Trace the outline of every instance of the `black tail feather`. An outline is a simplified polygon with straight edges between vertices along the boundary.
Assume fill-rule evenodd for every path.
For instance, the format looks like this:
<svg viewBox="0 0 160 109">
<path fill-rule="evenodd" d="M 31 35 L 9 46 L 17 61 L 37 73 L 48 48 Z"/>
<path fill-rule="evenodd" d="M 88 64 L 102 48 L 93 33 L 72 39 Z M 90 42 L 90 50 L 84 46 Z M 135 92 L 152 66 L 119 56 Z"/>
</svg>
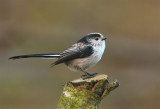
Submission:
<svg viewBox="0 0 160 109">
<path fill-rule="evenodd" d="M 52 58 L 52 59 L 60 57 L 60 54 L 58 53 L 50 53 L 48 54 L 34 54 L 22 55 L 10 57 L 9 59 L 15 59 L 28 58 L 38 58 L 36 57 L 41 58 Z"/>
</svg>

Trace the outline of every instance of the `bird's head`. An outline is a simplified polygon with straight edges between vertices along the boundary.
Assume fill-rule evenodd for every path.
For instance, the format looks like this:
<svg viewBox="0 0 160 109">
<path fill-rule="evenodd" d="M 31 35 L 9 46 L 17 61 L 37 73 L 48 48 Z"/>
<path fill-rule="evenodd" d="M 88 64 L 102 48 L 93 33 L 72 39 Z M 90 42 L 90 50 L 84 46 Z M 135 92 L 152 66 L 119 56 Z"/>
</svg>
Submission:
<svg viewBox="0 0 160 109">
<path fill-rule="evenodd" d="M 100 45 L 105 44 L 105 42 L 106 38 L 100 33 L 94 32 L 96 33 L 92 33 L 88 34 L 78 41 L 78 42 L 82 43 L 80 42 L 87 44 L 96 45 Z"/>
</svg>

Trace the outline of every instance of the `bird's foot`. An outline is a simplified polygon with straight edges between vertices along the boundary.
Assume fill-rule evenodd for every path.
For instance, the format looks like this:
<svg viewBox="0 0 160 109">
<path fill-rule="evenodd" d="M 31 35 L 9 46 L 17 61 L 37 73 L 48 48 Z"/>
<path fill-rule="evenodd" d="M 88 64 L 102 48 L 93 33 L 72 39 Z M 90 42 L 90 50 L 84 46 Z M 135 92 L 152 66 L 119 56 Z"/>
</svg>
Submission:
<svg viewBox="0 0 160 109">
<path fill-rule="evenodd" d="M 91 74 L 86 72 L 86 74 L 81 76 L 81 77 L 83 80 L 95 77 L 98 73 L 95 73 Z"/>
</svg>

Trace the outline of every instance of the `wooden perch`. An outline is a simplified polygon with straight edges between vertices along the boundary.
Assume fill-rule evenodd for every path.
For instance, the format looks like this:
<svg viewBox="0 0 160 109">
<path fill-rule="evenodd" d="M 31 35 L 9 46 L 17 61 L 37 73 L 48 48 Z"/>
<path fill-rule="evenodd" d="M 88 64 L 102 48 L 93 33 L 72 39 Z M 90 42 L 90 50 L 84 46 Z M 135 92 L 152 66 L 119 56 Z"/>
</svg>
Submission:
<svg viewBox="0 0 160 109">
<path fill-rule="evenodd" d="M 104 74 L 100 74 L 102 75 L 98 75 L 93 78 L 87 79 L 86 80 L 78 79 L 71 81 L 66 83 L 64 87 L 63 92 L 60 98 L 59 104 L 57 108 L 58 109 L 98 109 L 98 106 L 101 101 L 105 96 L 109 94 L 109 92 L 116 88 L 120 85 L 118 81 L 116 81 L 116 80 L 111 83 L 108 82 L 108 76 Z"/>
</svg>

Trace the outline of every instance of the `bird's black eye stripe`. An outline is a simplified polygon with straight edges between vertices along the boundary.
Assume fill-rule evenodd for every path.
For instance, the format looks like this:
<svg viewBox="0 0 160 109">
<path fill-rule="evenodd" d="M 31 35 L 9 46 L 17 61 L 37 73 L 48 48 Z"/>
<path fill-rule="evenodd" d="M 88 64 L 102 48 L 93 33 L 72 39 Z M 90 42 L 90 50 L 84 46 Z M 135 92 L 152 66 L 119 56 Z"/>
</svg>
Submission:
<svg viewBox="0 0 160 109">
<path fill-rule="evenodd" d="M 95 40 L 99 40 L 99 37 L 95 37 Z"/>
</svg>

